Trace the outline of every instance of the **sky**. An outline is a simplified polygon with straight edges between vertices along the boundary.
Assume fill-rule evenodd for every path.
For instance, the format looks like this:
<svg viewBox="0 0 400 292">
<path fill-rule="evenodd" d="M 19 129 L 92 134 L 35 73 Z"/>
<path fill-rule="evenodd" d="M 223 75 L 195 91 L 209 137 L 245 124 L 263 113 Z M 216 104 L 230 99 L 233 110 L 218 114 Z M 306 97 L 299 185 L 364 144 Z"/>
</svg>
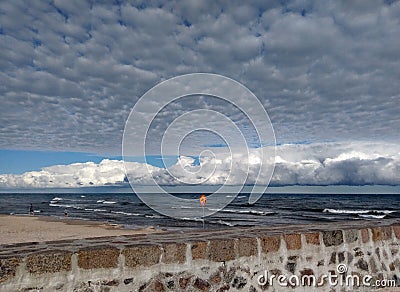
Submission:
<svg viewBox="0 0 400 292">
<path fill-rule="evenodd" d="M 179 75 L 200 72 L 219 74 L 240 82 L 255 94 L 267 111 L 275 133 L 277 155 L 271 184 L 278 186 L 295 185 L 400 185 L 400 49 L 400 1 L 258 1 L 131 1 L 21 1 L 0 1 L 0 188 L 71 187 L 117 185 L 126 183 L 121 155 L 122 138 L 126 120 L 135 104 L 147 91 L 161 82 Z M 135 157 L 132 168 L 136 184 L 146 184 L 150 168 L 160 184 L 175 185 L 179 177 L 190 183 L 220 184 L 229 181 L 233 184 L 249 169 L 248 155 L 239 156 L 232 172 L 226 156 L 198 158 L 198 152 L 187 151 L 197 147 L 218 150 L 226 145 L 215 135 L 198 131 L 183 141 L 185 155 L 180 158 L 170 157 L 163 164 L 155 152 L 146 158 Z M 260 147 L 249 120 L 236 108 L 209 95 L 183 98 L 164 107 L 152 124 L 150 141 L 159 141 L 170 124 L 181 115 L 197 109 L 213 110 L 230 118 L 243 132 L 255 162 L 259 158 Z M 197 175 L 188 176 L 181 170 L 198 171 L 200 161 L 204 167 Z M 220 166 L 207 182 L 200 180 L 209 174 L 214 164 Z M 213 119 L 201 116 L 191 122 L 197 125 Z M 255 171 L 246 178 L 247 185 L 257 180 Z M 164 167 L 169 166 L 175 177 Z"/>
</svg>

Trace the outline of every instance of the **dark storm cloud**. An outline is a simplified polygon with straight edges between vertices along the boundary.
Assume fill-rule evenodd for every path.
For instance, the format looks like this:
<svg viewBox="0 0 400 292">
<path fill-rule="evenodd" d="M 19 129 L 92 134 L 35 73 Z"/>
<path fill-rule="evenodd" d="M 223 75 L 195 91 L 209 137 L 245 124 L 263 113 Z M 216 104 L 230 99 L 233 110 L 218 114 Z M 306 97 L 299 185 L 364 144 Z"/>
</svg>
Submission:
<svg viewBox="0 0 400 292">
<path fill-rule="evenodd" d="M 0 5 L 0 100 L 0 148 L 11 148 L 106 152 L 119 154 L 123 129 L 127 117 L 136 100 L 158 82 L 180 74 L 196 72 L 212 72 L 228 76 L 241 82 L 252 90 L 267 108 L 275 129 L 278 142 L 313 141 L 384 140 L 399 141 L 400 57 L 400 2 L 387 3 L 376 1 L 327 1 L 314 3 L 306 1 L 289 1 L 282 5 L 271 1 L 256 1 L 251 4 L 230 1 L 208 2 L 203 1 L 163 2 L 150 1 L 116 4 L 79 1 L 56 1 L 49 3 L 42 1 L 2 1 Z"/>
</svg>

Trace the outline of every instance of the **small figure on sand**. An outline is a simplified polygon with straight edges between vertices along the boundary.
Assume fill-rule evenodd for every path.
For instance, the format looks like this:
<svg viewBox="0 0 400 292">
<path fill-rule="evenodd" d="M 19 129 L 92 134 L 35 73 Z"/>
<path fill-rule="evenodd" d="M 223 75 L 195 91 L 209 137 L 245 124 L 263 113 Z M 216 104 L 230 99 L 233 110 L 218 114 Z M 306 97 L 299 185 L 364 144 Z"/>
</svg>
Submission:
<svg viewBox="0 0 400 292">
<path fill-rule="evenodd" d="M 64 212 L 64 216 L 67 217 L 68 217 L 68 211 L 65 207 Z"/>
<path fill-rule="evenodd" d="M 34 211 L 32 203 L 31 202 L 30 207 L 29 213 L 32 217 L 34 215 Z"/>
</svg>

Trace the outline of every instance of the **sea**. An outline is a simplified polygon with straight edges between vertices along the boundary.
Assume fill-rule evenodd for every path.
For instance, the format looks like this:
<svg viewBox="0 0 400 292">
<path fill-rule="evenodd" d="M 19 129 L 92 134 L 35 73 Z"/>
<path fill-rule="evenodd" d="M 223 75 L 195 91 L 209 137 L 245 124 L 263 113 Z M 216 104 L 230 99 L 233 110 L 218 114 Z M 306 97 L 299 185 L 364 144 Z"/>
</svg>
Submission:
<svg viewBox="0 0 400 292">
<path fill-rule="evenodd" d="M 210 216 L 204 218 L 204 227 L 210 229 L 227 228 L 237 226 L 267 226 L 287 224 L 296 224 L 332 222 L 347 220 L 384 220 L 396 218 L 400 218 L 400 195 L 392 194 L 287 194 L 273 194 L 269 193 L 263 195 L 255 204 L 248 204 L 249 194 L 239 194 L 228 206 Z M 48 193 L 40 194 L 36 193 L 0 194 L 0 214 L 28 215 L 31 203 L 36 216 L 48 216 L 63 218 L 66 210 L 69 218 L 106 222 L 117 224 L 129 229 L 151 227 L 170 230 L 179 229 L 194 229 L 203 228 L 203 218 L 186 218 L 178 219 L 165 216 L 158 213 L 147 206 L 135 194 L 107 193 Z M 189 199 L 199 199 L 199 194 L 172 194 L 178 197 Z M 204 208 L 213 208 L 211 203 Z M 221 194 L 221 196 L 233 196 L 229 194 Z"/>
</svg>

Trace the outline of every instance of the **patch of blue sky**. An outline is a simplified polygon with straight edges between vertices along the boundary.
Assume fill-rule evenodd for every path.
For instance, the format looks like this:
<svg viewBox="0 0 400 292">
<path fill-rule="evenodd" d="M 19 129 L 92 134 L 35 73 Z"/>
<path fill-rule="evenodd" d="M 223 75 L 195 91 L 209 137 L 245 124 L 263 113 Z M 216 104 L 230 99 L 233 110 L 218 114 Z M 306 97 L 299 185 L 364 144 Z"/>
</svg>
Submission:
<svg viewBox="0 0 400 292">
<path fill-rule="evenodd" d="M 39 171 L 44 167 L 61 164 L 64 165 L 73 163 L 86 162 L 91 161 L 97 163 L 101 162 L 104 158 L 113 159 L 121 159 L 121 156 L 101 156 L 96 154 L 79 152 L 68 152 L 46 151 L 22 150 L 8 150 L 0 149 L 0 174 L 20 174 L 29 171 Z"/>
</svg>

